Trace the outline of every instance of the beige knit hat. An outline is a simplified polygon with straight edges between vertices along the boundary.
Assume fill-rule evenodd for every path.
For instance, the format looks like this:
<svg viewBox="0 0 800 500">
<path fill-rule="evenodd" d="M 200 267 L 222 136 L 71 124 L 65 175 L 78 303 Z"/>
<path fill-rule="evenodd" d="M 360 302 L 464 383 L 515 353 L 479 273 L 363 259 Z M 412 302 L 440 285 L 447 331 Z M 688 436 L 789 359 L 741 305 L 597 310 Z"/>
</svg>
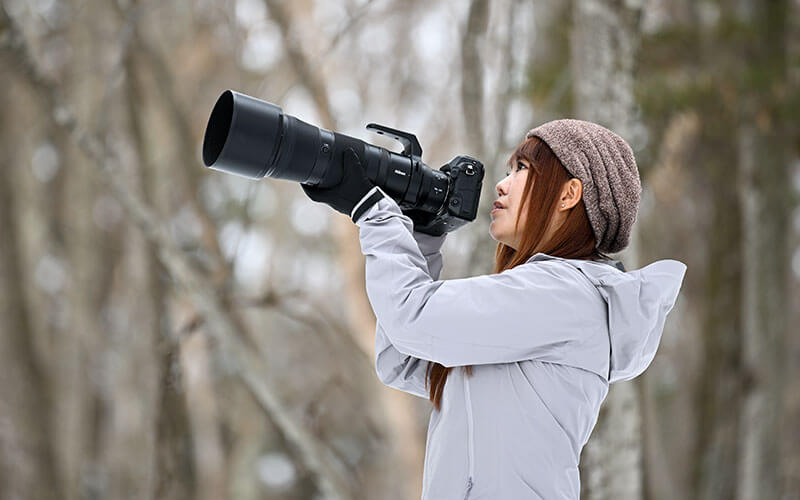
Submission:
<svg viewBox="0 0 800 500">
<path fill-rule="evenodd" d="M 560 119 L 548 122 L 530 130 L 525 138 L 536 136 L 546 143 L 568 171 L 583 182 L 583 198 L 589 221 L 597 241 L 597 250 L 606 253 L 618 252 L 628 246 L 632 227 L 636 219 L 642 189 L 638 170 L 632 150 L 626 141 L 608 129 L 592 122 L 574 119 Z"/>
</svg>

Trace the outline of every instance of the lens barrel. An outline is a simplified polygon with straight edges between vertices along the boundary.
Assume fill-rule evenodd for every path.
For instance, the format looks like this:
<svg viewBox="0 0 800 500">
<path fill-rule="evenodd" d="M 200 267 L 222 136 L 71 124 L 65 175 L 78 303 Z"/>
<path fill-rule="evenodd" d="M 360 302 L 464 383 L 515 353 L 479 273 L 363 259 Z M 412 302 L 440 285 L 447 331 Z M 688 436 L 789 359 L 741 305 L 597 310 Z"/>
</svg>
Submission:
<svg viewBox="0 0 800 500">
<path fill-rule="evenodd" d="M 449 187 L 449 175 L 425 165 L 417 155 L 399 154 L 346 135 L 332 132 L 307 123 L 283 112 L 279 106 L 227 89 L 218 99 L 213 109 L 206 128 L 203 146 L 203 162 L 209 168 L 255 179 L 266 177 L 288 180 L 325 187 L 336 185 L 342 178 L 342 153 L 352 147 L 359 157 L 368 178 L 396 200 L 403 207 L 438 213 L 443 210 Z M 380 129 L 400 133 L 387 127 L 375 126 Z"/>
</svg>

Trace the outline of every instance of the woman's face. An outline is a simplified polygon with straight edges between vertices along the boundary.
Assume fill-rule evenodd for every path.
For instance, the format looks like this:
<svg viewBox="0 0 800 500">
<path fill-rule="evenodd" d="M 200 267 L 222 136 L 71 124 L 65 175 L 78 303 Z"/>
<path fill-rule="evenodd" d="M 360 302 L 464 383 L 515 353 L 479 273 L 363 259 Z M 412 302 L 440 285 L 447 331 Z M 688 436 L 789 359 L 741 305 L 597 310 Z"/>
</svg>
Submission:
<svg viewBox="0 0 800 500">
<path fill-rule="evenodd" d="M 494 202 L 495 206 L 501 205 L 500 209 L 492 209 L 491 216 L 490 233 L 493 239 L 517 250 L 522 236 L 516 233 L 515 226 L 523 196 L 523 190 L 530 171 L 530 164 L 525 159 L 519 159 L 509 168 L 505 177 L 497 183 L 496 188 L 498 199 Z M 518 226 L 521 233 L 525 226 L 526 214 L 522 214 Z"/>
</svg>

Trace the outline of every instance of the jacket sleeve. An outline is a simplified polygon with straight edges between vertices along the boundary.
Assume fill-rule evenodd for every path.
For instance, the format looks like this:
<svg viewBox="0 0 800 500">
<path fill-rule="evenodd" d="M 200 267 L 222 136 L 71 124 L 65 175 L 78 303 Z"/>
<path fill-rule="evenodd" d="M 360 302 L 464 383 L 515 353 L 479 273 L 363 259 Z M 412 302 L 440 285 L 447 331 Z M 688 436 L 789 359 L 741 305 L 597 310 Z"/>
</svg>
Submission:
<svg viewBox="0 0 800 500">
<path fill-rule="evenodd" d="M 447 367 L 466 365 L 514 362 L 529 359 L 569 363 L 569 357 L 586 338 L 587 332 L 602 328 L 604 302 L 595 289 L 577 270 L 554 260 L 521 265 L 501 273 L 451 280 L 436 280 L 428 273 L 427 262 L 412 234 L 413 223 L 390 197 L 385 196 L 366 211 L 357 221 L 362 251 L 366 258 L 366 291 L 372 307 L 390 343 L 400 353 L 424 360 L 435 361 Z M 586 311 L 587 304 L 596 309 Z"/>
<path fill-rule="evenodd" d="M 425 377 L 428 361 L 400 352 L 393 345 L 379 320 L 376 326 L 375 349 L 375 365 L 378 378 L 386 385 L 423 398 L 429 399 L 429 391 L 425 385 Z M 435 236 L 413 231 L 412 234 L 427 264 L 427 270 L 432 279 L 437 280 L 442 268 L 442 261 L 441 248 L 446 237 L 447 233 Z"/>
</svg>

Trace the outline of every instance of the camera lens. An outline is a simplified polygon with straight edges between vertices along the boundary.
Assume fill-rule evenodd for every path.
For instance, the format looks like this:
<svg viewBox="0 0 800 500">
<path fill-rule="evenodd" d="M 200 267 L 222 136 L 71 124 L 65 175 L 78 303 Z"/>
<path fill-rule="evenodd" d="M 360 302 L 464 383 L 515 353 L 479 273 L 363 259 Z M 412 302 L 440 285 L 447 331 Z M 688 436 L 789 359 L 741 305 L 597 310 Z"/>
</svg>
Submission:
<svg viewBox="0 0 800 500">
<path fill-rule="evenodd" d="M 209 168 L 255 179 L 266 177 L 288 180 L 325 187 L 336 185 L 341 179 L 343 168 L 342 154 L 348 148 L 354 149 L 368 178 L 396 200 L 401 206 L 436 213 L 444 208 L 450 180 L 446 173 L 429 168 L 416 156 L 395 153 L 352 137 L 319 128 L 283 112 L 279 106 L 227 89 L 218 99 L 211 113 L 205 133 L 202 155 L 204 164 Z M 395 131 L 394 138 L 400 140 L 401 131 Z"/>
</svg>

